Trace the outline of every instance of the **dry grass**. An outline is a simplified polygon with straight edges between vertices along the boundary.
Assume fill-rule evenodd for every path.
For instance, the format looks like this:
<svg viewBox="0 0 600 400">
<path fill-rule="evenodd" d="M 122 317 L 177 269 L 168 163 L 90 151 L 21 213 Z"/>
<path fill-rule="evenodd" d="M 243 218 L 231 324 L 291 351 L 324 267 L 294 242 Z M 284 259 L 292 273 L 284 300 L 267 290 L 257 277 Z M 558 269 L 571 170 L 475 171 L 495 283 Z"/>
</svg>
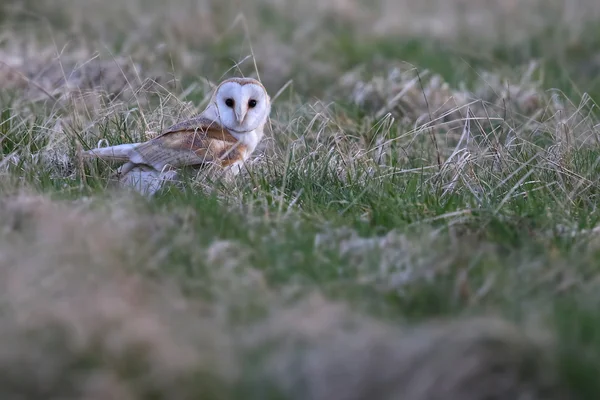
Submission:
<svg viewBox="0 0 600 400">
<path fill-rule="evenodd" d="M 206 249 L 198 249 L 218 270 L 212 284 L 229 295 L 211 304 L 186 299 L 165 281 L 159 285 L 139 275 L 139 271 L 151 269 L 161 251 L 161 236 L 170 222 L 162 216 L 144 215 L 127 200 L 114 199 L 111 208 L 98 210 L 85 200 L 65 205 L 35 195 L 21 194 L 4 198 L 0 211 L 2 226 L 1 264 L 3 313 L 0 322 L 2 340 L 0 390 L 3 398 L 19 399 L 52 398 L 109 399 L 171 398 L 228 398 L 238 390 L 247 390 L 250 396 L 265 397 L 264 389 L 297 399 L 359 399 L 377 396 L 417 399 L 480 399 L 494 396 L 501 399 L 528 398 L 567 398 L 556 390 L 556 371 L 545 357 L 551 344 L 540 332 L 531 336 L 512 325 L 495 318 L 441 322 L 417 328 L 398 329 L 360 315 L 315 294 L 289 306 L 277 300 L 281 295 L 262 293 L 270 302 L 268 317 L 257 322 L 232 326 L 224 312 L 233 296 L 243 296 L 253 286 L 265 284 L 255 276 L 240 280 L 233 256 L 244 251 L 233 244 L 215 243 Z M 133 250 L 151 246 L 146 255 Z M 219 265 L 224 251 L 228 257 Z"/>
<path fill-rule="evenodd" d="M 3 222 L 1 255 L 3 316 L 1 324 L 4 347 L 0 359 L 5 368 L 0 391 L 3 398 L 72 398 L 123 399 L 156 396 L 160 398 L 192 398 L 214 386 L 221 390 L 219 380 L 230 381 L 236 372 L 231 345 L 219 326 L 218 317 L 202 317 L 202 308 L 191 306 L 166 283 L 159 287 L 133 274 L 130 268 L 151 268 L 151 261 L 136 253 L 133 243 L 151 244 L 152 238 L 139 233 L 157 223 L 164 229 L 166 224 L 149 218 L 122 219 L 123 212 L 131 212 L 131 206 L 124 205 L 111 211 L 92 211 L 85 201 L 70 206 L 54 203 L 40 196 L 23 194 L 4 199 L 1 212 Z"/>
</svg>

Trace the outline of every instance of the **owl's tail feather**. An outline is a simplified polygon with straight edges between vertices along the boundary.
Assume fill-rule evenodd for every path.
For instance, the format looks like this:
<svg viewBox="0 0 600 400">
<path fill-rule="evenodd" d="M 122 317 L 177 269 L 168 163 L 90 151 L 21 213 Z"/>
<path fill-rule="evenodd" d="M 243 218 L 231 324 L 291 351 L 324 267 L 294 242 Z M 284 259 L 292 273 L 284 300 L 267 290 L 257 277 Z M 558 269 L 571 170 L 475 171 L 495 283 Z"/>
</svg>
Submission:
<svg viewBox="0 0 600 400">
<path fill-rule="evenodd" d="M 100 148 L 96 148 L 83 152 L 82 155 L 86 157 L 96 157 L 107 160 L 116 161 L 129 161 L 131 152 L 139 143 L 135 143 L 131 144 L 124 144 L 107 147 Z"/>
</svg>

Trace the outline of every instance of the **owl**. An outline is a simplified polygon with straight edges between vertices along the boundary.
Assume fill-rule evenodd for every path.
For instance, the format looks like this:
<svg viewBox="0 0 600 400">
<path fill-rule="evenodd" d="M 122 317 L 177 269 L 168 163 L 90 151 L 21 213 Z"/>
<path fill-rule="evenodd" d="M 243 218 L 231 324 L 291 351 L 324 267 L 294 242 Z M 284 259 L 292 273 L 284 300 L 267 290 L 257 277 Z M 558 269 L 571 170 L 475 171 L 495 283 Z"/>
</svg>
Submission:
<svg viewBox="0 0 600 400">
<path fill-rule="evenodd" d="M 101 159 L 126 162 L 117 170 L 117 178 L 121 184 L 131 186 L 143 193 L 152 195 L 161 187 L 164 181 L 176 177 L 178 169 L 188 167 L 199 167 L 207 165 L 215 165 L 236 175 L 262 139 L 265 125 L 271 110 L 271 99 L 264 87 L 257 79 L 247 78 L 232 78 L 223 81 L 216 87 L 206 108 L 197 116 L 169 127 L 158 136 L 145 142 L 119 145 L 93 149 L 82 153 L 84 157 L 96 157 Z"/>
</svg>

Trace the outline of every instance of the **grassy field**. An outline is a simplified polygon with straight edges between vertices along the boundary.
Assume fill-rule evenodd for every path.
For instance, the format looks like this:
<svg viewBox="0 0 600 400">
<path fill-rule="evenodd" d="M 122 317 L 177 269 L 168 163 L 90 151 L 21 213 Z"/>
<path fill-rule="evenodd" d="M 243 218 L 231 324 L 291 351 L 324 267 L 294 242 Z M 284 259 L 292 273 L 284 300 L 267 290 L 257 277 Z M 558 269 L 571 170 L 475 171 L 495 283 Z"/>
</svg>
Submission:
<svg viewBox="0 0 600 400">
<path fill-rule="evenodd" d="M 413 0 L 292 0 L 206 1 L 108 0 L 12 0 L 0 5 L 0 337 L 0 398 L 5 399 L 380 399 L 433 400 L 600 399 L 600 218 L 598 213 L 600 166 L 600 3 L 595 0 Z M 141 140 L 203 109 L 213 86 L 228 76 L 260 77 L 274 101 L 268 132 L 245 172 L 231 180 L 201 173 L 188 178 L 181 189 L 167 187 L 151 200 L 111 186 L 108 179 L 118 165 L 80 159 L 79 150 Z"/>
</svg>

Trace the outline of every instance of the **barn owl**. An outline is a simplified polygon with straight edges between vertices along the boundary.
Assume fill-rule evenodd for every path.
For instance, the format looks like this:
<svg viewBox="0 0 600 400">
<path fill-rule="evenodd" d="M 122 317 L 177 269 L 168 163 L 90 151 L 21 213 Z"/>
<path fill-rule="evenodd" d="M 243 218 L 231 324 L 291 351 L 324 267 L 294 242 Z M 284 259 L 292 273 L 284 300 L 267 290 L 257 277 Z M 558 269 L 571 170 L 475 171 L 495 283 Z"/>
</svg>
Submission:
<svg viewBox="0 0 600 400">
<path fill-rule="evenodd" d="M 176 176 L 178 168 L 189 167 L 197 167 L 208 164 L 217 165 L 237 175 L 243 164 L 253 152 L 263 137 L 263 131 L 271 110 L 271 100 L 264 86 L 257 80 L 250 78 L 233 78 L 222 81 L 216 88 L 207 107 L 197 116 L 169 127 L 158 136 L 145 142 L 129 144 L 124 144 L 90 150 L 83 153 L 84 157 L 97 157 L 101 159 L 126 162 L 116 171 L 121 184 L 132 186 L 139 191 L 152 195 L 161 187 L 164 180 L 172 179 Z"/>
</svg>

